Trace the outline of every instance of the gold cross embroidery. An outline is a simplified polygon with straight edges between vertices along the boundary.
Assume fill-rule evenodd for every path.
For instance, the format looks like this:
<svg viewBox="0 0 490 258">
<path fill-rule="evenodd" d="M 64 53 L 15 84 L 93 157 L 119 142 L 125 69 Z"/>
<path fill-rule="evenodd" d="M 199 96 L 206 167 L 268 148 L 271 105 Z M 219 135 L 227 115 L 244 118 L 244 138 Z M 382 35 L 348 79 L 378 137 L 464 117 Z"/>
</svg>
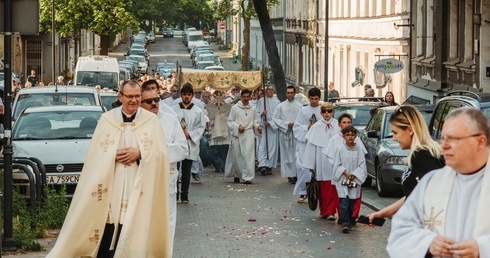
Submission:
<svg viewBox="0 0 490 258">
<path fill-rule="evenodd" d="M 92 197 L 97 197 L 97 201 L 101 201 L 102 199 L 102 195 L 108 191 L 107 188 L 102 189 L 103 184 L 98 184 L 98 187 L 96 192 L 92 192 Z"/>
<path fill-rule="evenodd" d="M 144 139 L 143 144 L 144 150 L 149 150 L 149 149 L 153 144 L 153 139 L 152 141 L 149 137 L 149 133 L 144 133 Z"/>
<path fill-rule="evenodd" d="M 100 147 L 103 147 L 104 148 L 103 152 L 107 152 L 107 150 L 109 146 L 114 144 L 114 141 L 113 140 L 109 140 L 110 134 L 106 134 L 106 137 L 104 141 L 100 143 Z"/>
<path fill-rule="evenodd" d="M 95 230 L 94 231 L 94 235 L 93 237 L 89 237 L 89 241 L 91 242 L 95 242 L 96 245 L 99 242 L 100 238 L 99 230 L 97 229 Z"/>
<path fill-rule="evenodd" d="M 428 228 L 430 230 L 439 233 L 436 228 L 436 226 L 441 226 L 443 221 L 441 220 L 437 220 L 436 218 L 442 213 L 443 209 L 441 210 L 436 214 L 434 214 L 434 207 L 431 208 L 430 217 L 424 221 Z"/>
</svg>

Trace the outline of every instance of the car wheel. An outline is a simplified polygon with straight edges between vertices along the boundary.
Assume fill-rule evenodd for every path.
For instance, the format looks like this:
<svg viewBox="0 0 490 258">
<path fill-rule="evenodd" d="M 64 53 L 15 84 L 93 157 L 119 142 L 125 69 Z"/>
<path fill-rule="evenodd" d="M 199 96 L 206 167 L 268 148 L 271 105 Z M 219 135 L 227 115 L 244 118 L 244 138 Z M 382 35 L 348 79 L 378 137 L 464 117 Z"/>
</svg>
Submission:
<svg viewBox="0 0 490 258">
<path fill-rule="evenodd" d="M 372 178 L 368 176 L 367 176 L 363 184 L 362 183 L 362 187 L 370 187 L 372 184 Z"/>
<path fill-rule="evenodd" d="M 376 162 L 376 188 L 378 196 L 383 197 L 387 197 L 390 195 L 388 191 L 385 189 L 381 173 L 381 167 L 379 163 L 380 162 Z"/>
</svg>

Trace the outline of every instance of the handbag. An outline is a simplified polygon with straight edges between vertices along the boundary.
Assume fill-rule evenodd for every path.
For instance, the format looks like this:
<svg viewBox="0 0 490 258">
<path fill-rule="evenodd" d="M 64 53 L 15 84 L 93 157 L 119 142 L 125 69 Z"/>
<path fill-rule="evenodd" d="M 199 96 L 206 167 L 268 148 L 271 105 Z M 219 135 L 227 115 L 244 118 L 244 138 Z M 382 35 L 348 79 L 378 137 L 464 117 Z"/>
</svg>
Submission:
<svg viewBox="0 0 490 258">
<path fill-rule="evenodd" d="M 316 210 L 318 205 L 318 201 L 319 185 L 314 172 L 313 171 L 312 176 L 310 182 L 306 182 L 306 187 L 308 203 L 310 210 L 314 211 Z"/>
</svg>

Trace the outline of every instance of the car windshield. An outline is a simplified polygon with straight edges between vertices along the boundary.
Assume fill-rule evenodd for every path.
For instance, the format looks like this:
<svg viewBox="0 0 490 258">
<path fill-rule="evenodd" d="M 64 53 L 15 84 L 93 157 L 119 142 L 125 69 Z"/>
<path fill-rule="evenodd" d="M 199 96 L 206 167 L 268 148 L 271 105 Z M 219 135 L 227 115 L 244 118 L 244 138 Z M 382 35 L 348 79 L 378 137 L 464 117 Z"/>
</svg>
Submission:
<svg viewBox="0 0 490 258">
<path fill-rule="evenodd" d="M 209 66 L 213 66 L 216 64 L 212 63 L 199 63 L 198 65 L 198 69 L 203 69 Z"/>
<path fill-rule="evenodd" d="M 371 117 L 370 111 L 373 107 L 369 106 L 353 105 L 349 106 L 345 105 L 347 106 L 339 106 L 335 108 L 335 113 L 334 117 L 337 119 L 341 114 L 346 113 L 350 114 L 353 118 L 352 125 L 359 129 L 360 127 L 363 128 L 367 125 Z"/>
<path fill-rule="evenodd" d="M 16 101 L 13 112 L 13 119 L 15 120 L 25 108 L 39 106 L 66 105 L 97 105 L 94 93 L 68 93 L 59 91 L 61 92 L 55 93 L 49 93 L 27 94 L 21 94 Z"/>
<path fill-rule="evenodd" d="M 189 35 L 188 37 L 188 41 L 198 41 L 203 40 L 203 36 L 201 35 Z"/>
<path fill-rule="evenodd" d="M 201 58 L 203 59 L 201 60 L 206 61 L 214 61 L 219 62 L 219 56 L 205 56 Z"/>
<path fill-rule="evenodd" d="M 116 94 L 112 94 L 114 95 L 101 95 L 101 100 L 103 105 L 106 109 L 108 111 L 118 106 L 118 98 Z"/>
<path fill-rule="evenodd" d="M 91 139 L 102 112 L 92 111 L 55 111 L 51 112 L 38 112 L 25 114 L 19 118 L 15 125 L 13 132 L 13 140 L 50 140 L 59 139 L 63 140 L 68 139 Z"/>
<path fill-rule="evenodd" d="M 142 56 L 129 56 L 125 59 L 130 60 L 134 60 L 140 62 L 145 62 L 145 58 Z"/>
<path fill-rule="evenodd" d="M 77 78 L 76 85 L 86 85 L 91 86 L 100 85 L 102 88 L 107 87 L 111 88 L 113 86 L 118 84 L 118 73 L 112 72 L 78 71 L 76 78 Z"/>
<path fill-rule="evenodd" d="M 144 58 L 145 54 L 145 53 L 143 49 L 130 49 L 128 54 L 130 55 L 143 56 Z"/>
</svg>

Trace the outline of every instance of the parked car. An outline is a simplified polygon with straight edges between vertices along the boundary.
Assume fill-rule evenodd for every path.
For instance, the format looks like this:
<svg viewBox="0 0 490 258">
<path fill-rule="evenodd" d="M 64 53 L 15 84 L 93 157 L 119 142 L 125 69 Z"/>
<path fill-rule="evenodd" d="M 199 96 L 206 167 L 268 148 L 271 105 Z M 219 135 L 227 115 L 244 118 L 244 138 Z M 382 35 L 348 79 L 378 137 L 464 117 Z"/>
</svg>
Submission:
<svg viewBox="0 0 490 258">
<path fill-rule="evenodd" d="M 145 58 L 144 56 L 134 55 L 129 55 L 131 56 L 126 56 L 126 60 L 133 60 L 138 62 L 138 68 L 139 68 L 141 73 L 144 74 L 146 74 L 148 70 L 148 63 Z"/>
<path fill-rule="evenodd" d="M 358 131 L 362 131 L 366 126 L 371 118 L 371 113 L 375 108 L 386 106 L 386 103 L 379 101 L 359 101 L 355 98 L 339 98 L 337 102 L 334 104 L 335 112 L 334 117 L 337 119 L 341 114 L 345 113 L 349 113 L 353 119 L 352 124 Z M 352 101 L 345 102 L 350 99 Z"/>
<path fill-rule="evenodd" d="M 452 110 L 457 108 L 464 107 L 473 107 L 482 110 L 487 118 L 490 118 L 490 93 L 486 93 L 478 92 L 478 93 L 467 91 L 452 91 L 454 92 L 449 92 L 446 96 L 439 100 L 435 107 L 430 120 L 429 127 L 429 132 L 432 137 L 437 140 L 441 138 L 442 127 L 444 123 L 446 115 Z"/>
<path fill-rule="evenodd" d="M 366 162 L 368 177 L 366 178 L 364 186 L 371 185 L 373 179 L 376 180 L 376 189 L 379 196 L 384 197 L 401 191 L 401 177 L 404 171 L 408 169 L 406 166 L 406 158 L 409 154 L 409 150 L 402 150 L 397 142 L 393 140 L 393 134 L 389 122 L 390 117 L 397 107 L 395 106 L 376 108 L 372 117 L 365 129 L 358 135 L 368 151 L 366 155 Z M 433 106 L 416 106 L 424 117 L 427 124 L 433 111 Z"/>
<path fill-rule="evenodd" d="M 177 71 L 176 64 L 174 63 L 158 63 L 156 67 L 156 71 L 161 75 L 165 76 L 165 78 L 168 78 L 171 74 L 171 72 L 172 70 Z"/>
<path fill-rule="evenodd" d="M 168 37 L 173 38 L 174 36 L 174 31 L 172 29 L 168 28 L 163 31 L 163 36 L 164 38 Z"/>
<path fill-rule="evenodd" d="M 172 30 L 174 35 L 182 35 L 183 31 L 181 29 L 177 28 L 171 28 L 171 30 Z"/>
<path fill-rule="evenodd" d="M 24 110 L 21 114 L 13 129 L 12 143 L 14 152 L 14 157 L 35 157 L 41 160 L 45 167 L 46 171 L 46 183 L 59 190 L 63 184 L 66 186 L 67 196 L 72 196 L 74 192 L 80 176 L 88 147 L 98 121 L 104 110 L 101 106 L 46 106 L 44 107 L 30 107 Z M 25 174 L 14 171 L 13 176 L 13 182 L 20 187 L 22 192 L 27 192 L 29 182 Z"/>
<path fill-rule="evenodd" d="M 150 43 L 154 43 L 156 42 L 155 33 L 152 31 L 148 33 L 147 38 L 148 42 Z"/>
<path fill-rule="evenodd" d="M 13 102 L 12 115 L 12 121 L 15 121 L 20 115 L 23 110 L 29 107 L 40 106 L 48 106 L 61 105 L 65 106 L 82 105 L 93 105 L 102 106 L 101 103 L 100 97 L 97 91 L 94 87 L 76 86 L 44 86 L 44 87 L 22 88 L 17 94 Z"/>
<path fill-rule="evenodd" d="M 224 67 L 220 65 L 214 65 L 210 66 L 207 66 L 203 69 L 206 70 L 222 71 L 225 71 Z M 205 62 L 207 62 L 206 60 Z"/>
<path fill-rule="evenodd" d="M 222 62 L 221 58 L 217 55 L 213 54 L 203 54 L 202 56 L 201 54 L 198 60 L 199 61 L 212 61 L 214 62 L 216 66 L 222 66 Z"/>
<path fill-rule="evenodd" d="M 12 77 L 12 86 L 15 87 L 15 86 L 20 84 L 20 80 L 18 75 L 17 74 L 12 72 L 11 79 Z M 4 91 L 4 78 L 5 74 L 3 70 L 0 70 L 0 90 Z"/>
<path fill-rule="evenodd" d="M 100 91 L 100 96 L 102 103 L 102 104 L 105 108 L 108 111 L 116 107 L 120 106 L 121 103 L 119 102 L 118 97 L 118 92 L 111 89 L 105 88 Z"/>
<path fill-rule="evenodd" d="M 201 61 L 196 64 L 196 68 L 200 70 L 204 70 L 206 67 L 215 66 L 214 62 L 212 61 Z"/>
</svg>

